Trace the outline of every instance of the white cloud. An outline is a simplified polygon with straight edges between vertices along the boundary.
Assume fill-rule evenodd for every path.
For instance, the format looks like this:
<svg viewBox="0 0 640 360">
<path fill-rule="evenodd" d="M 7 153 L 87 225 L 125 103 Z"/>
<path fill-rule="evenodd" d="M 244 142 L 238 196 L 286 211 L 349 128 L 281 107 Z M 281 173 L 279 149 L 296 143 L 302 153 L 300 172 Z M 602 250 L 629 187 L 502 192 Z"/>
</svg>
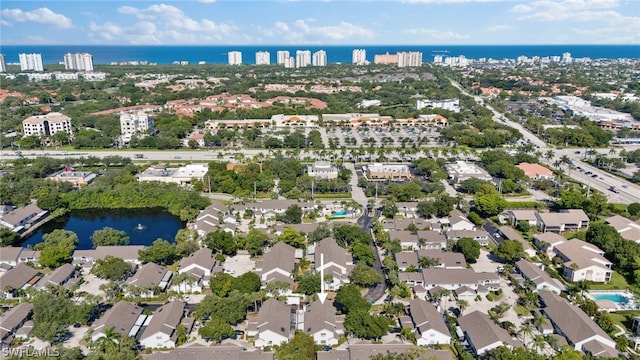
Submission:
<svg viewBox="0 0 640 360">
<path fill-rule="evenodd" d="M 189 17 L 180 9 L 172 5 L 160 4 L 155 4 L 145 8 L 137 8 L 129 6 L 123 6 L 117 9 L 119 13 L 134 15 L 140 19 L 147 20 L 156 20 L 172 30 L 179 29 L 190 31 L 215 32 L 228 33 L 236 28 L 228 24 L 218 24 L 213 21 L 207 19 L 195 20 Z"/>
<path fill-rule="evenodd" d="M 471 37 L 466 34 L 462 34 L 450 31 L 444 31 L 435 29 L 419 28 L 410 28 L 408 29 L 404 29 L 404 32 L 408 34 L 419 35 L 425 35 L 429 41 L 442 41 L 461 40 L 468 39 Z"/>
<path fill-rule="evenodd" d="M 2 18 L 6 19 L 5 22 L 9 21 L 20 22 L 33 22 L 50 27 L 64 29 L 73 27 L 71 19 L 61 14 L 56 13 L 45 7 L 44 8 L 40 8 L 30 11 L 23 11 L 20 9 L 5 9 L 1 11 Z"/>
<path fill-rule="evenodd" d="M 215 0 L 198 0 L 198 2 L 207 4 L 214 3 L 217 1 Z"/>
<path fill-rule="evenodd" d="M 512 29 L 512 27 L 508 25 L 494 25 L 488 28 L 488 30 L 492 32 L 497 32 L 504 31 Z"/>
<path fill-rule="evenodd" d="M 318 43 L 327 41 L 334 42 L 349 40 L 370 39 L 376 36 L 372 30 L 347 22 L 343 21 L 335 25 L 314 26 L 315 20 L 311 18 L 305 20 L 299 19 L 290 24 L 280 21 L 275 22 L 272 28 L 261 29 L 261 34 L 272 37 L 277 36 L 281 40 L 283 39 L 290 43 Z"/>
<path fill-rule="evenodd" d="M 504 2 L 509 0 L 401 0 L 401 2 L 411 4 L 450 4 L 471 3 L 479 3 L 500 2 Z"/>
</svg>

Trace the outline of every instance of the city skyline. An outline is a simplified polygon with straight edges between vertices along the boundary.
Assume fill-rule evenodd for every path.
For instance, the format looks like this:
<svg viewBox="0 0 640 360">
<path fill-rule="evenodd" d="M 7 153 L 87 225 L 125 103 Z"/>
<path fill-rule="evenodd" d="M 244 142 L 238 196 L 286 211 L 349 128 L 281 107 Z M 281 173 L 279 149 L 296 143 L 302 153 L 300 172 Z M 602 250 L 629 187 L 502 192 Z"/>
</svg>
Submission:
<svg viewBox="0 0 640 360">
<path fill-rule="evenodd" d="M 7 45 L 296 45 L 380 45 L 391 44 L 414 45 L 512 45 L 559 44 L 640 44 L 640 2 L 625 0 L 560 0 L 550 1 L 454 0 L 342 1 L 245 1 L 235 2 L 223 0 L 177 1 L 116 1 L 112 2 L 54 1 L 10 1 L 3 1 L 3 9 L 0 13 L 1 43 Z"/>
</svg>

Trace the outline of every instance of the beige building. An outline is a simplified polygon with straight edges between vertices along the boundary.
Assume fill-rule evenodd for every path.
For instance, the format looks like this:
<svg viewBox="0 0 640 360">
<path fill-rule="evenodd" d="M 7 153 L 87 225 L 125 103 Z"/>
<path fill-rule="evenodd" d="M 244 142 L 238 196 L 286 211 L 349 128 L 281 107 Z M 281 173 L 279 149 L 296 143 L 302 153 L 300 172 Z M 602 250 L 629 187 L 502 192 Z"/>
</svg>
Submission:
<svg viewBox="0 0 640 360">
<path fill-rule="evenodd" d="M 385 54 L 378 54 L 374 55 L 374 64 L 393 65 L 397 65 L 399 60 L 399 58 L 398 54 L 389 54 L 388 52 Z"/>
<path fill-rule="evenodd" d="M 363 166 L 363 172 L 368 180 L 383 180 L 406 181 L 411 180 L 413 177 L 409 169 L 409 166 L 405 164 L 392 164 L 375 163 Z"/>
<path fill-rule="evenodd" d="M 71 136 L 73 135 L 71 120 L 71 118 L 58 112 L 53 112 L 43 115 L 34 115 L 22 121 L 24 134 L 26 136 L 36 135 L 43 137 L 48 137 L 58 132 L 65 132 Z"/>
</svg>

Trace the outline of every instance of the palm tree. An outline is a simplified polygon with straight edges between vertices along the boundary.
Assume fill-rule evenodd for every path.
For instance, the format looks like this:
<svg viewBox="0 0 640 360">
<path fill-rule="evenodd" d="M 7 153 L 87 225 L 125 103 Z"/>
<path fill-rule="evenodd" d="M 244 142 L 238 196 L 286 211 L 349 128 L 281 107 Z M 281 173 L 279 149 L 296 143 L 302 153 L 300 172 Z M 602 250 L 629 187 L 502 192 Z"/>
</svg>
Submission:
<svg viewBox="0 0 640 360">
<path fill-rule="evenodd" d="M 533 333 L 533 331 L 531 327 L 527 324 L 523 324 L 523 326 L 518 330 L 518 334 L 521 335 L 522 335 L 524 346 L 525 344 L 525 349 L 527 346 L 527 340 L 526 342 L 527 335 L 532 335 Z"/>
<path fill-rule="evenodd" d="M 571 159 L 566 155 L 562 155 L 562 158 L 561 156 L 560 160 L 562 164 L 566 164 L 567 165 L 571 163 Z"/>
<path fill-rule="evenodd" d="M 542 352 L 545 348 L 546 347 L 546 343 L 545 338 L 541 335 L 535 335 L 533 339 L 533 348 L 537 350 L 539 351 L 537 352 Z"/>
<path fill-rule="evenodd" d="M 108 353 L 115 349 L 118 345 L 121 339 L 122 335 L 115 331 L 115 327 L 109 327 L 105 328 L 104 335 L 96 340 L 96 344 L 100 352 Z"/>
</svg>

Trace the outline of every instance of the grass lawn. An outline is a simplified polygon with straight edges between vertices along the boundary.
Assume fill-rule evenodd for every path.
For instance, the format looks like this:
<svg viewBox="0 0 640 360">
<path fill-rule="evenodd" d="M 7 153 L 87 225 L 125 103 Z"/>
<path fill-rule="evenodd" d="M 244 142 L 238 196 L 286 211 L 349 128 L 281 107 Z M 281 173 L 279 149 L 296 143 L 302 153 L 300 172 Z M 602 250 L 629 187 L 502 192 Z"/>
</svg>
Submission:
<svg viewBox="0 0 640 360">
<path fill-rule="evenodd" d="M 621 311 L 613 313 L 607 313 L 606 316 L 613 321 L 613 323 L 621 326 L 631 332 L 631 328 L 630 328 L 633 317 L 640 316 L 640 310 L 627 310 L 625 311 Z"/>
<path fill-rule="evenodd" d="M 625 290 L 631 287 L 623 276 L 616 272 L 613 271 L 610 283 L 604 284 L 598 284 L 592 283 L 589 287 L 590 290 Z"/>
</svg>

